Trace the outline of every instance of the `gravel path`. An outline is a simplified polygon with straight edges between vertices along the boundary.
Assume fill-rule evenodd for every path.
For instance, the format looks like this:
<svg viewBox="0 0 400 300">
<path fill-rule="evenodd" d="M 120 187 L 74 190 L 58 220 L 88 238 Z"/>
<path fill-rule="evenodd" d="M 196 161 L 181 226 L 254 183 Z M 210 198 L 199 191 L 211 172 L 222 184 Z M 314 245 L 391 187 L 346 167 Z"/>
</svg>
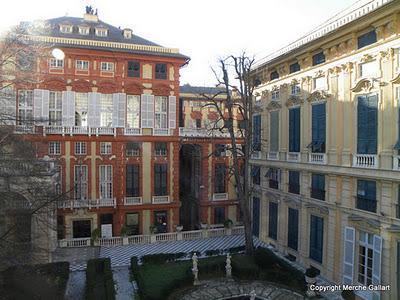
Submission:
<svg viewBox="0 0 400 300">
<path fill-rule="evenodd" d="M 127 267 L 116 267 L 112 269 L 113 273 L 113 277 L 115 285 L 116 295 L 116 300 L 131 300 L 135 298 L 134 295 L 134 290 L 132 282 L 130 280 L 130 275 L 129 268 Z"/>
<path fill-rule="evenodd" d="M 67 283 L 66 293 L 65 298 L 67 300 L 83 300 L 84 298 L 85 292 L 86 276 L 86 272 L 84 271 L 72 271 L 71 273 L 70 271 L 69 279 Z"/>
</svg>

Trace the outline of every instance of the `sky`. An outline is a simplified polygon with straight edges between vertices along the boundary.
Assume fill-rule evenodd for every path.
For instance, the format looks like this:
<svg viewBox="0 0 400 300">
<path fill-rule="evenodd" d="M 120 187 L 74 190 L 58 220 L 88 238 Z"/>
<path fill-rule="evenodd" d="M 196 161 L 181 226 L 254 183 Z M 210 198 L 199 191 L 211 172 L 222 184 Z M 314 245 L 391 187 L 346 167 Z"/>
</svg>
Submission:
<svg viewBox="0 0 400 300">
<path fill-rule="evenodd" d="M 353 0 L 205 0 L 198 1 L 180 0 L 68 0 L 13 0 L 7 2 L 7 8 L 0 11 L 0 31 L 24 21 L 53 18 L 66 15 L 77 17 L 82 17 L 85 11 L 85 5 L 91 5 L 98 10 L 99 17 L 102 21 L 121 28 L 131 28 L 133 33 L 166 47 L 179 48 L 180 52 L 191 58 L 189 64 L 181 69 L 181 84 L 187 84 L 205 86 L 213 86 L 217 83 L 210 67 L 216 67 L 219 58 L 234 54 L 239 54 L 244 51 L 250 56 L 255 56 L 257 60 L 285 46 L 322 23 L 329 18 L 357 1 Z"/>
</svg>

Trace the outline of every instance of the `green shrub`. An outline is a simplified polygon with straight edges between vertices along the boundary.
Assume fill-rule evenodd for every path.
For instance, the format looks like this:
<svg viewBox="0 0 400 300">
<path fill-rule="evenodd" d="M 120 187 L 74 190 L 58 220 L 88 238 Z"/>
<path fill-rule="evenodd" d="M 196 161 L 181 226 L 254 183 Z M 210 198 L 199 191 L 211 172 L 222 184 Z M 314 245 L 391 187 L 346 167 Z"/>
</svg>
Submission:
<svg viewBox="0 0 400 300">
<path fill-rule="evenodd" d="M 142 259 L 141 258 L 143 264 L 151 263 L 152 264 L 161 264 L 167 262 L 174 261 L 178 259 L 182 258 L 186 256 L 186 253 L 182 252 L 178 252 L 180 253 L 164 253 L 148 255 L 143 256 Z"/>
<path fill-rule="evenodd" d="M 201 256 L 201 252 L 199 251 L 192 251 L 189 253 L 189 256 L 191 259 L 196 252 L 197 257 Z"/>
<path fill-rule="evenodd" d="M 135 257 L 131 257 L 130 264 L 131 278 L 132 276 L 135 281 L 138 275 L 138 271 L 139 267 L 138 262 L 138 258 L 134 256 Z"/>
<path fill-rule="evenodd" d="M 271 250 L 259 247 L 255 250 L 254 255 L 256 264 L 263 268 L 269 268 L 275 264 L 278 263 L 278 258 Z"/>
<path fill-rule="evenodd" d="M 232 274 L 236 277 L 237 277 L 241 279 L 255 279 L 259 278 L 260 272 L 260 270 L 258 266 L 254 261 L 254 257 L 250 256 L 240 255 L 236 255 L 234 256 L 233 256 L 231 261 L 232 269 Z"/>
<path fill-rule="evenodd" d="M 245 250 L 245 246 L 240 246 L 236 247 L 232 247 L 228 249 L 229 253 L 231 254 L 240 253 L 238 252 L 243 252 Z"/>
<path fill-rule="evenodd" d="M 221 276 L 225 275 L 226 257 L 222 256 L 215 256 L 217 257 L 203 258 L 198 260 L 198 265 L 199 277 L 202 279 L 210 277 Z"/>
<path fill-rule="evenodd" d="M 87 264 L 86 275 L 86 300 L 111 300 L 115 299 L 115 291 L 114 284 L 111 267 L 111 263 L 110 258 L 101 258 L 97 259 L 93 259 L 89 260 Z"/>
<path fill-rule="evenodd" d="M 205 251 L 205 255 L 208 256 L 214 256 L 219 255 L 223 252 L 221 250 L 217 249 L 213 250 L 209 250 Z"/>
<path fill-rule="evenodd" d="M 52 263 L 37 265 L 23 265 L 11 267 L 2 272 L 4 280 L 4 292 L 1 293 L 1 296 L 5 296 L 5 298 L 16 299 L 63 299 L 69 275 L 69 262 L 55 262 L 57 263 Z"/>
<path fill-rule="evenodd" d="M 350 290 L 343 290 L 341 294 L 344 299 L 347 300 L 353 300 L 355 299 L 355 295 L 354 291 Z"/>
</svg>

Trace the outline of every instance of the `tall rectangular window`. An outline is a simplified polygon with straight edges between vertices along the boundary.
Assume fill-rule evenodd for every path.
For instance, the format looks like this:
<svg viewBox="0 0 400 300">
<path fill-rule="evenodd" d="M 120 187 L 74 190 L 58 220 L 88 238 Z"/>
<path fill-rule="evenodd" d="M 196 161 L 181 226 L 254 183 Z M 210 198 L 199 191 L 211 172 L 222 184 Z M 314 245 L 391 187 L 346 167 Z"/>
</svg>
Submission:
<svg viewBox="0 0 400 300">
<path fill-rule="evenodd" d="M 320 263 L 322 263 L 323 255 L 323 242 L 324 222 L 323 218 L 317 216 L 311 215 L 310 222 L 310 250 L 309 254 L 310 258 Z"/>
<path fill-rule="evenodd" d="M 134 128 L 139 128 L 140 126 L 140 96 L 138 95 L 127 95 L 127 127 Z"/>
<path fill-rule="evenodd" d="M 358 39 L 358 49 L 362 48 L 377 42 L 377 37 L 375 29 L 359 36 Z"/>
<path fill-rule="evenodd" d="M 252 169 L 252 181 L 253 185 L 260 185 L 260 166 L 253 166 Z"/>
<path fill-rule="evenodd" d="M 366 232 L 360 231 L 360 235 L 358 248 L 358 274 L 357 279 L 359 283 L 366 286 L 372 284 L 373 264 L 374 255 L 373 240 L 373 234 L 368 233 Z"/>
<path fill-rule="evenodd" d="M 400 155 L 400 87 L 398 87 L 396 88 L 396 92 L 398 111 L 398 115 L 397 134 L 397 141 L 394 147 L 395 150 L 397 150 L 399 155 Z M 400 165 L 399 166 L 400 168 Z"/>
<path fill-rule="evenodd" d="M 155 145 L 155 156 L 167 156 L 167 143 L 163 142 L 156 142 Z"/>
<path fill-rule="evenodd" d="M 49 91 L 49 125 L 52 126 L 58 126 L 62 125 L 62 92 Z"/>
<path fill-rule="evenodd" d="M 269 151 L 272 152 L 278 152 L 279 150 L 279 111 L 272 111 L 270 114 L 270 147 Z"/>
<path fill-rule="evenodd" d="M 288 230 L 287 241 L 288 247 L 292 249 L 297 251 L 298 249 L 298 231 L 299 223 L 298 225 L 299 219 L 299 213 L 297 209 L 289 208 L 288 209 Z"/>
<path fill-rule="evenodd" d="M 289 178 L 288 191 L 289 193 L 298 194 L 300 193 L 300 172 L 298 171 L 289 171 Z"/>
<path fill-rule="evenodd" d="M 223 224 L 225 220 L 225 207 L 215 207 L 214 210 L 214 224 Z"/>
<path fill-rule="evenodd" d="M 217 193 L 225 193 L 226 191 L 226 168 L 225 164 L 221 163 L 219 163 L 215 165 L 214 184 L 214 192 Z"/>
<path fill-rule="evenodd" d="M 126 196 L 129 197 L 139 197 L 140 195 L 140 180 L 139 165 L 137 164 L 128 164 L 130 165 L 126 165 Z"/>
<path fill-rule="evenodd" d="M 128 142 L 126 146 L 126 156 L 140 156 L 140 144 L 136 142 Z"/>
<path fill-rule="evenodd" d="M 318 104 L 312 105 L 312 136 L 311 149 L 313 153 L 325 153 L 326 135 L 326 107 L 325 103 Z"/>
<path fill-rule="evenodd" d="M 312 174 L 311 193 L 311 198 L 318 199 L 324 201 L 325 199 L 325 175 L 321 174 Z"/>
<path fill-rule="evenodd" d="M 276 168 L 269 168 L 266 175 L 269 179 L 269 188 L 278 189 L 279 189 L 280 175 L 280 169 Z"/>
<path fill-rule="evenodd" d="M 75 142 L 75 155 L 85 155 L 86 153 L 86 142 Z"/>
<path fill-rule="evenodd" d="M 162 63 L 157 63 L 155 67 L 155 78 L 158 79 L 167 79 L 167 65 Z"/>
<path fill-rule="evenodd" d="M 26 125 L 33 121 L 33 90 L 19 90 L 18 93 L 18 121 L 19 125 Z"/>
<path fill-rule="evenodd" d="M 112 94 L 100 94 L 100 102 L 101 106 L 100 113 L 100 126 L 103 127 L 112 127 L 113 104 Z"/>
<path fill-rule="evenodd" d="M 289 152 L 300 152 L 300 107 L 295 107 L 297 108 L 293 108 L 289 109 Z"/>
<path fill-rule="evenodd" d="M 154 195 L 157 196 L 164 196 L 168 195 L 167 188 L 167 164 L 154 164 Z"/>
<path fill-rule="evenodd" d="M 268 233 L 268 237 L 277 240 L 278 219 L 278 204 L 274 202 L 269 202 L 269 214 Z"/>
<path fill-rule="evenodd" d="M 312 57 L 313 65 L 313 66 L 324 63 L 325 61 L 325 54 L 322 52 L 320 52 L 316 54 Z"/>
<path fill-rule="evenodd" d="M 110 155 L 112 152 L 112 143 L 110 142 L 101 142 L 100 145 L 100 154 L 105 155 Z"/>
<path fill-rule="evenodd" d="M 261 115 L 256 115 L 254 116 L 253 117 L 253 134 L 252 141 L 253 151 L 261 151 Z"/>
<path fill-rule="evenodd" d="M 128 61 L 127 76 L 130 77 L 134 77 L 139 78 L 140 76 L 140 63 L 136 61 Z"/>
<path fill-rule="evenodd" d="M 167 105 L 168 107 L 168 97 L 164 96 L 156 96 L 155 99 L 155 128 L 168 128 L 167 123 L 168 125 Z"/>
<path fill-rule="evenodd" d="M 359 209 L 368 211 L 373 212 L 375 213 L 377 208 L 376 189 L 376 183 L 375 181 L 365 180 L 357 180 L 357 192 L 356 207 Z"/>
<path fill-rule="evenodd" d="M 87 199 L 88 193 L 88 167 L 85 165 L 75 165 L 74 168 L 74 199 L 79 200 L 83 200 Z"/>
<path fill-rule="evenodd" d="M 375 95 L 360 96 L 358 97 L 357 112 L 357 154 L 377 154 L 378 114 L 378 96 L 374 94 Z"/>
<path fill-rule="evenodd" d="M 101 165 L 100 168 L 100 178 L 99 176 L 100 182 L 100 198 L 103 199 L 111 199 L 113 196 L 113 191 L 112 170 L 112 166 L 110 165 Z"/>
<path fill-rule="evenodd" d="M 84 127 L 88 125 L 87 123 L 88 103 L 88 94 L 86 93 L 80 93 L 76 92 L 75 95 L 75 126 L 82 126 Z"/>
</svg>

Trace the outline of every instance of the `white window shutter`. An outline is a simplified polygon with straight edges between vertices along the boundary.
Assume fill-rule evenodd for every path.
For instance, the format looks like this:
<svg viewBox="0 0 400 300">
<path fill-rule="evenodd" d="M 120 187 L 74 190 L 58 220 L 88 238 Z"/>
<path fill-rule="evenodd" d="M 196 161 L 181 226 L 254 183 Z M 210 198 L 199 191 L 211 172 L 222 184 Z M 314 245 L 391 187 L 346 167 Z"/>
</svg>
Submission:
<svg viewBox="0 0 400 300">
<path fill-rule="evenodd" d="M 48 125 L 49 123 L 49 90 L 42 90 L 42 114 L 43 126 Z"/>
<path fill-rule="evenodd" d="M 94 127 L 100 127 L 101 121 L 101 103 L 100 99 L 101 95 L 100 93 L 94 93 L 94 109 L 95 113 L 94 122 Z"/>
<path fill-rule="evenodd" d="M 34 89 L 33 108 L 33 112 L 34 122 L 37 123 L 41 123 L 43 122 L 42 118 L 43 116 L 42 112 L 43 108 L 43 90 L 39 89 Z"/>
<path fill-rule="evenodd" d="M 112 127 L 118 127 L 118 122 L 119 102 L 119 93 L 114 93 L 112 96 L 113 109 L 112 118 Z"/>
<path fill-rule="evenodd" d="M 154 126 L 154 95 L 142 94 L 141 97 L 142 101 L 141 102 L 141 127 L 144 128 L 153 128 Z"/>
<path fill-rule="evenodd" d="M 148 99 L 147 106 L 148 104 L 148 126 L 149 128 L 153 128 L 154 126 L 154 95 L 147 95 Z"/>
<path fill-rule="evenodd" d="M 342 282 L 344 284 L 352 284 L 353 282 L 354 266 L 354 258 L 355 236 L 355 229 L 352 227 L 347 227 L 346 225 L 344 232 L 344 240 L 343 238 L 344 244 L 343 259 Z"/>
<path fill-rule="evenodd" d="M 16 93 L 10 88 L 3 88 L 0 92 L 0 124 L 5 125 L 15 125 L 16 123 L 16 113 L 17 109 L 16 102 Z"/>
<path fill-rule="evenodd" d="M 382 245 L 383 241 L 381 237 L 377 235 L 373 235 L 373 252 L 372 273 L 372 283 L 373 285 L 377 285 L 381 284 L 381 267 L 382 249 Z M 378 291 L 374 291 L 373 294 L 373 299 L 380 299 L 380 292 Z"/>
<path fill-rule="evenodd" d="M 176 96 L 169 96 L 169 128 L 174 129 L 176 128 Z"/>
<path fill-rule="evenodd" d="M 88 127 L 97 127 L 96 121 L 97 115 L 97 111 L 96 106 L 97 108 L 96 94 L 98 93 L 89 92 L 88 95 Z"/>
<path fill-rule="evenodd" d="M 147 106 L 148 99 L 146 94 L 142 94 L 141 97 L 141 128 L 147 128 L 148 126 L 148 113 L 147 109 L 148 105 Z"/>
<path fill-rule="evenodd" d="M 64 91 L 62 95 L 62 122 L 63 126 L 74 126 L 75 124 L 75 92 L 71 91 Z"/>
<path fill-rule="evenodd" d="M 126 94 L 124 93 L 119 93 L 118 113 L 118 127 L 125 127 L 126 113 Z"/>
</svg>

